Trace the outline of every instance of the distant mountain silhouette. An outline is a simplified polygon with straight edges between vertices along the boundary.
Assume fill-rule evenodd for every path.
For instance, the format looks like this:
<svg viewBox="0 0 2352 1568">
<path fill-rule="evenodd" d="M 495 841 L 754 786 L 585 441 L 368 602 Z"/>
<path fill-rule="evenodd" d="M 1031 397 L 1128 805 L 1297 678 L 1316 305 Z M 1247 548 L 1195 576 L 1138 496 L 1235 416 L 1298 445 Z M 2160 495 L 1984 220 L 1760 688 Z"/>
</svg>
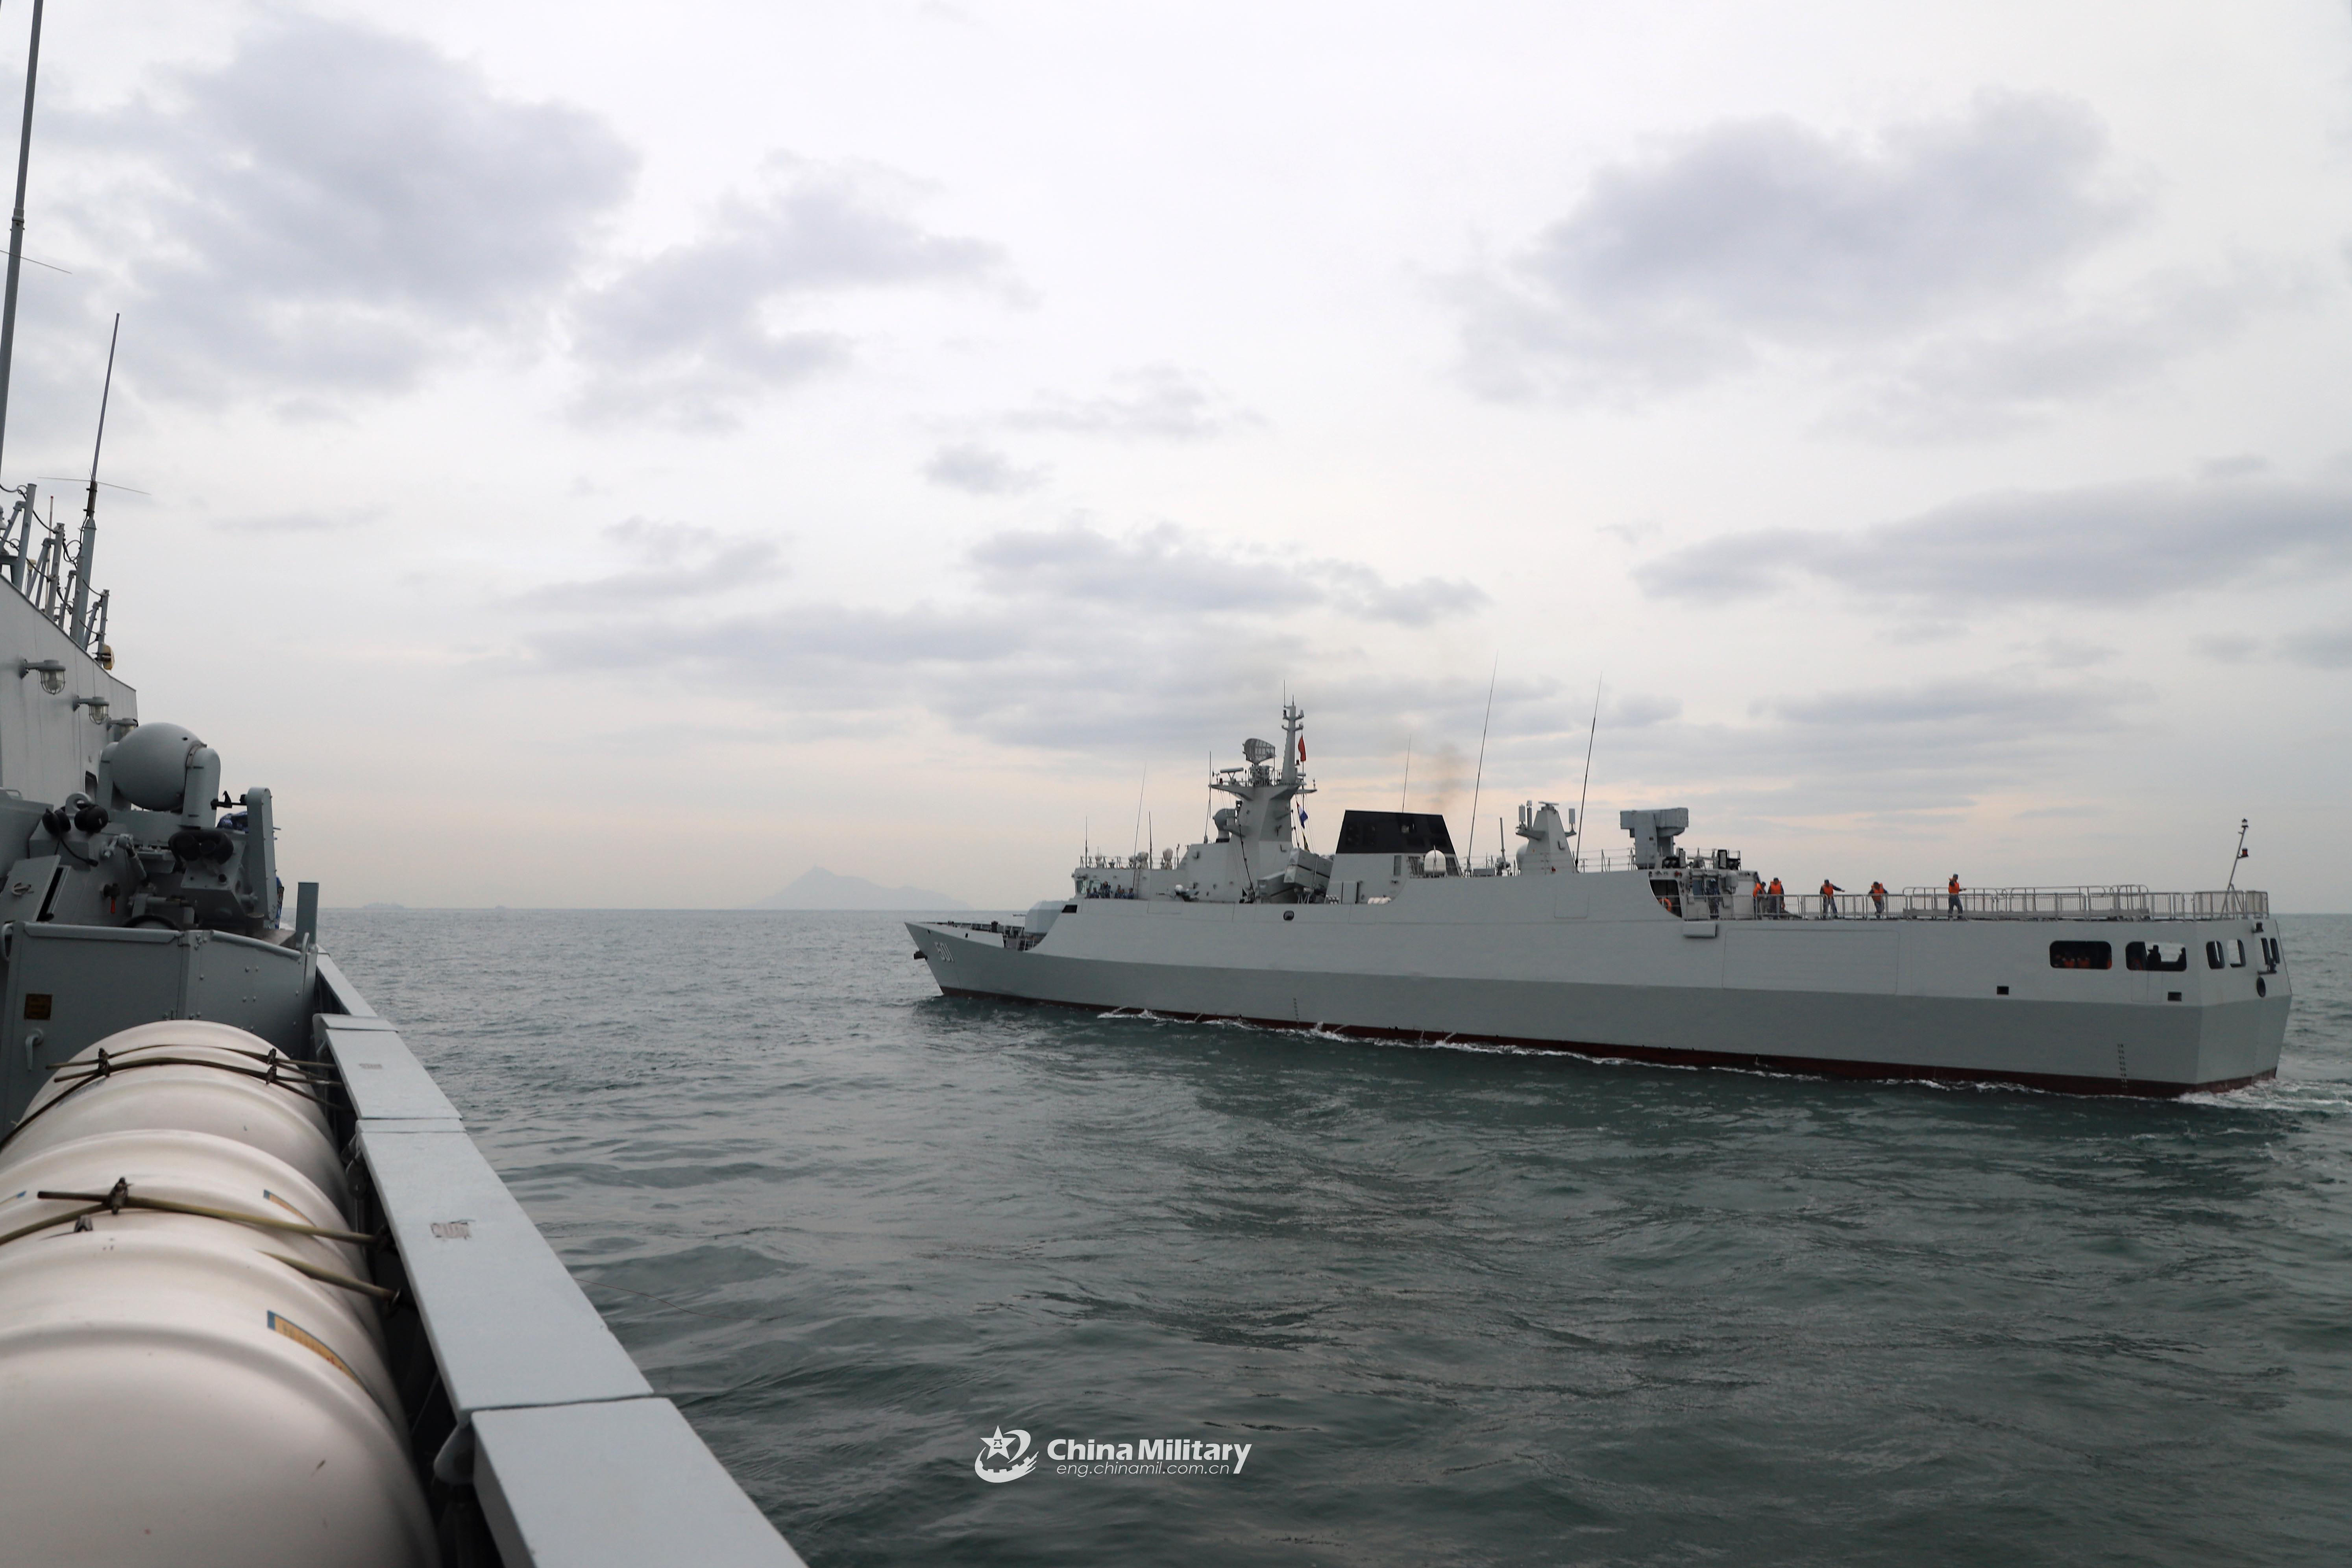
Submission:
<svg viewBox="0 0 2352 1568">
<path fill-rule="evenodd" d="M 808 910 L 967 910 L 971 905 L 935 891 L 909 887 L 887 888 L 859 877 L 839 875 L 815 866 L 782 889 L 750 906 L 756 909 Z"/>
</svg>

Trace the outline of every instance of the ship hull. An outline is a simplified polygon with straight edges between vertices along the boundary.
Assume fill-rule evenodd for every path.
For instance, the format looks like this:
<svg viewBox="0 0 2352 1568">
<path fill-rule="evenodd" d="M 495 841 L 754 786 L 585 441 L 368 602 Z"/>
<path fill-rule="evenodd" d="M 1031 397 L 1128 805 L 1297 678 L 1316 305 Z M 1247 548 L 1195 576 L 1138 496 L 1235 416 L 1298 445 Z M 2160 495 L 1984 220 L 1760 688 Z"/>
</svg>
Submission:
<svg viewBox="0 0 2352 1568">
<path fill-rule="evenodd" d="M 2255 921 L 1682 921 L 1628 903 L 1625 919 L 1553 919 L 1542 888 L 1433 886 L 1414 910 L 1388 906 L 1205 906 L 1151 900 L 1082 902 L 1036 943 L 943 921 L 908 924 L 944 994 L 1219 1020 L 1425 1043 L 1490 1044 L 1662 1064 L 1728 1067 L 1852 1078 L 1990 1082 L 2077 1093 L 2165 1097 L 2235 1089 L 2275 1075 L 2290 999 L 2286 975 L 2259 963 L 2209 970 L 2201 954 L 2210 939 L 2260 953 Z M 2189 946 L 2188 972 L 2131 972 L 2120 957 L 2134 939 Z M 2116 960 L 2105 972 L 2052 968 L 2051 942 L 2107 942 Z"/>
</svg>

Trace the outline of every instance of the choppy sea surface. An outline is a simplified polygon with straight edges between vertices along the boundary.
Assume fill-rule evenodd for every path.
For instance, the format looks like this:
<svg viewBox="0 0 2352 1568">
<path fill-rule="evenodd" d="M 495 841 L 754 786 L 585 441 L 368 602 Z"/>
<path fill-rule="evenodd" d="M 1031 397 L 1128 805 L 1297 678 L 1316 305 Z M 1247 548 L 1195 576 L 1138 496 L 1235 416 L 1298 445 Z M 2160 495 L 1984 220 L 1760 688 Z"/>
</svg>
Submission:
<svg viewBox="0 0 2352 1568">
<path fill-rule="evenodd" d="M 1562 1057 L 1390 1045 L 941 999 L 895 918 L 867 914 L 328 911 L 325 944 L 416 1049 L 621 1339 L 811 1563 L 1896 1563 L 2339 1564 L 2352 1560 L 2352 917 L 2284 919 L 2295 1009 L 2277 1083 L 2175 1103 L 1594 1064 Z M 1054 1437 L 1250 1444 L 1240 1475 L 975 1477 L 982 1440 L 1000 1427 Z"/>
</svg>

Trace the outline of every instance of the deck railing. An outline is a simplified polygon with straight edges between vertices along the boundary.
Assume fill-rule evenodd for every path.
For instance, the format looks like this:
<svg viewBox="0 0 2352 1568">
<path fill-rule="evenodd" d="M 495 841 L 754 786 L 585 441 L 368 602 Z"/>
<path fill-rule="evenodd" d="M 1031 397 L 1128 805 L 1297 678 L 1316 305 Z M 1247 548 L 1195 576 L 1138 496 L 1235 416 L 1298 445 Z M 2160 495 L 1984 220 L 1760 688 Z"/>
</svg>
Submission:
<svg viewBox="0 0 2352 1568">
<path fill-rule="evenodd" d="M 1963 889 L 1956 900 L 1944 888 L 1908 888 L 1886 894 L 1883 909 L 1866 893 L 1842 892 L 1826 899 L 1817 892 L 1789 891 L 1780 896 L 1696 893 L 1685 888 L 1678 897 L 1680 917 L 1686 921 L 1768 919 L 1771 920 L 1948 920 L 1951 919 L 2183 921 L 2268 916 L 2268 893 L 2257 890 L 2153 891 L 2144 887 L 2126 886 Z"/>
</svg>

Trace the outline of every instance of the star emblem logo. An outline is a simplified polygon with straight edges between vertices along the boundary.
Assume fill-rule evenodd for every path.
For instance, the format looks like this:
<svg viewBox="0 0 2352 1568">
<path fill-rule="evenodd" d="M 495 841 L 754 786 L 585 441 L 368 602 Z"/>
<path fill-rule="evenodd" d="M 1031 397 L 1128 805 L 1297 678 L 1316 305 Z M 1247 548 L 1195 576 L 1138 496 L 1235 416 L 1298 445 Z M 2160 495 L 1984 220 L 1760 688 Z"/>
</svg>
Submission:
<svg viewBox="0 0 2352 1568">
<path fill-rule="evenodd" d="M 1031 1452 L 1033 1439 L 1029 1432 L 1016 1427 L 1009 1433 L 999 1425 L 992 1436 L 982 1439 L 982 1450 L 974 1461 L 974 1470 L 981 1479 L 993 1483 L 1008 1482 L 1030 1474 L 1037 1466 L 1039 1456 Z M 991 1468 L 991 1461 L 995 1461 L 998 1468 Z"/>
</svg>

